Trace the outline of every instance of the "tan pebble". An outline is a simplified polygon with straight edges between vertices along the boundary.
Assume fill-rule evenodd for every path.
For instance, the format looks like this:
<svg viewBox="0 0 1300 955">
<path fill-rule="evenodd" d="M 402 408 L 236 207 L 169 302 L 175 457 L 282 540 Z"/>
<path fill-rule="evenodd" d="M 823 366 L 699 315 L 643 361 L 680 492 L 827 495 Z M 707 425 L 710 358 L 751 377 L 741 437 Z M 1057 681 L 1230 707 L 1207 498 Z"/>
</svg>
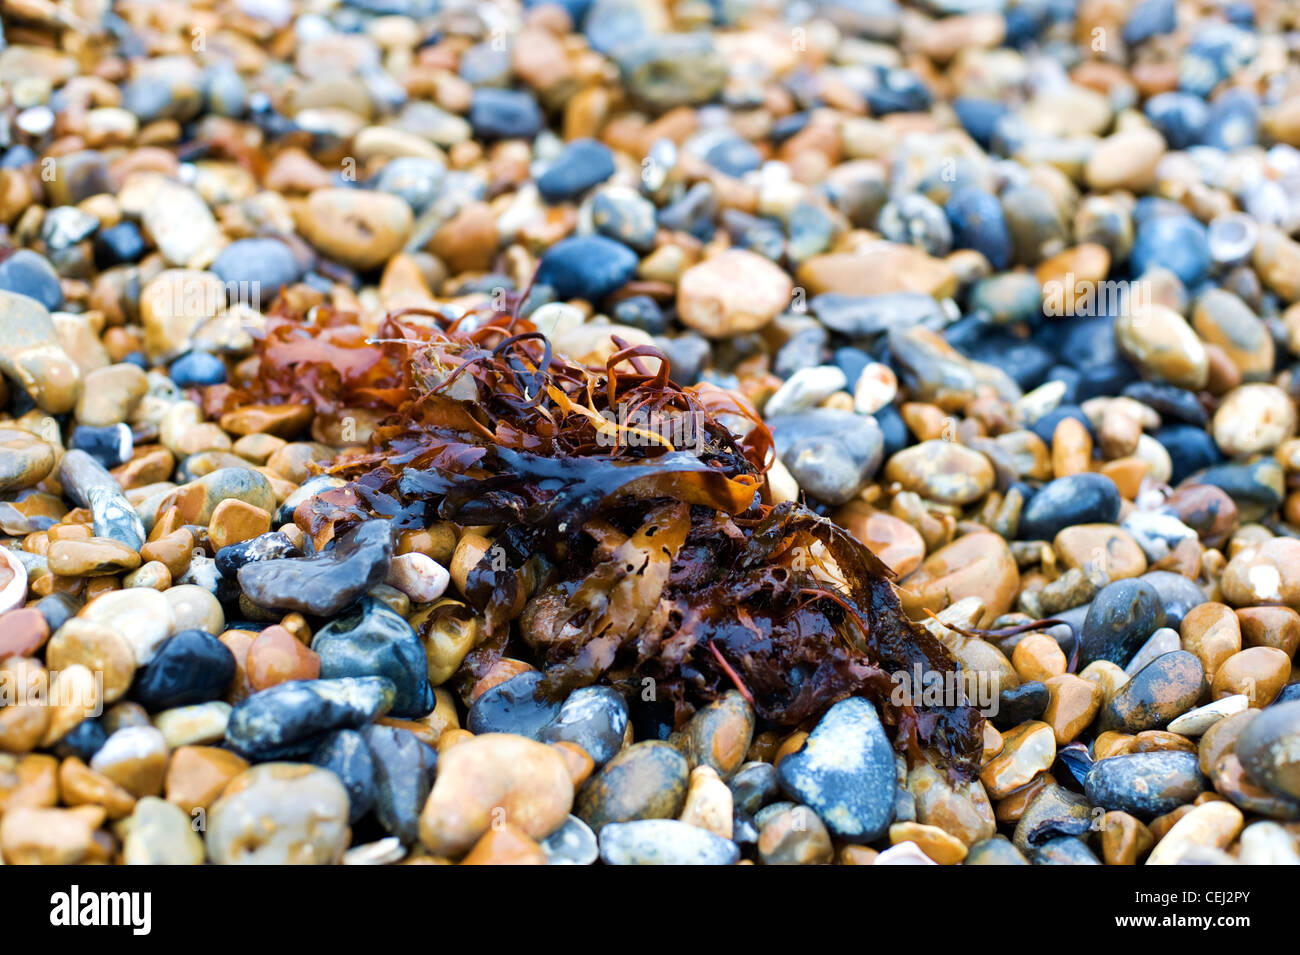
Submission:
<svg viewBox="0 0 1300 955">
<path fill-rule="evenodd" d="M 1005 797 L 1017 788 L 1025 785 L 1039 773 L 1050 768 L 1056 757 L 1055 733 L 1049 724 L 1038 721 L 1029 721 L 1004 734 L 1004 746 L 1001 752 L 984 766 L 980 774 L 980 779 L 991 797 L 997 799 Z"/>
<path fill-rule="evenodd" d="M 1044 681 L 1049 693 L 1049 705 L 1041 718 L 1051 726 L 1058 744 L 1064 745 L 1079 737 L 1091 724 L 1102 704 L 1102 690 L 1097 684 L 1072 674 L 1064 673 Z"/>
<path fill-rule="evenodd" d="M 1146 861 L 1148 865 L 1165 865 L 1176 864 L 1189 849 L 1200 846 L 1222 849 L 1227 848 L 1242 829 L 1244 818 L 1240 810 L 1227 801 L 1212 801 L 1194 807 L 1174 823 L 1159 841 Z"/>
<path fill-rule="evenodd" d="M 462 865 L 547 865 L 547 857 L 540 845 L 521 830 L 509 823 L 496 828 L 489 829 L 477 842 L 461 862 Z"/>
<path fill-rule="evenodd" d="M 915 843 L 927 856 L 939 865 L 954 865 L 960 863 L 967 855 L 967 847 L 961 841 L 938 827 L 925 825 L 914 822 L 893 823 L 889 829 L 890 842 L 894 845 L 905 842 Z"/>
<path fill-rule="evenodd" d="M 1062 649 L 1055 639 L 1045 634 L 1033 633 L 1025 635 L 1016 645 L 1011 658 L 1013 665 L 1023 681 L 1045 681 L 1051 678 L 1065 673 L 1068 662 Z"/>
<path fill-rule="evenodd" d="M 1149 851 L 1154 842 L 1154 837 L 1148 827 L 1139 820 L 1125 812 L 1112 810 L 1105 813 L 1101 822 L 1101 851 L 1103 860 L 1106 865 L 1136 865 L 1138 860 Z"/>
<path fill-rule="evenodd" d="M 1268 706 L 1286 684 L 1291 674 L 1291 660 L 1283 651 L 1272 647 L 1252 647 L 1235 654 L 1225 660 L 1216 672 L 1211 685 L 1211 695 L 1215 700 L 1238 694 L 1246 694 L 1252 708 L 1260 708 Z"/>
<path fill-rule="evenodd" d="M 1205 672 L 1207 682 L 1211 682 L 1222 663 L 1241 650 L 1242 638 L 1239 620 L 1230 608 L 1223 604 L 1215 602 L 1207 602 L 1192 608 L 1185 616 L 1180 627 L 1181 648 L 1196 655 Z"/>
</svg>

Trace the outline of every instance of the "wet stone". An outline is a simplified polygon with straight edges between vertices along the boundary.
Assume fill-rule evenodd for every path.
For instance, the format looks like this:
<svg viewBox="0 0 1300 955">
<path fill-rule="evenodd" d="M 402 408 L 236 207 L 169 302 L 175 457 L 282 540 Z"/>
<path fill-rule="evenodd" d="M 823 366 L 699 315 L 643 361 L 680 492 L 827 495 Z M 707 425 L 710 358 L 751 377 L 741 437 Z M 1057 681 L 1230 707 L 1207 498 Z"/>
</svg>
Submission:
<svg viewBox="0 0 1300 955">
<path fill-rule="evenodd" d="M 278 685 L 252 695 L 238 704 L 232 713 L 227 727 L 226 744 L 237 753 L 251 760 L 266 760 L 310 753 L 329 732 L 338 729 L 354 729 L 365 725 L 391 708 L 395 690 L 392 682 L 381 677 L 365 677 L 292 682 Z"/>
<path fill-rule="evenodd" d="M 362 731 L 373 761 L 375 788 L 375 815 L 385 830 L 401 839 L 404 844 L 413 844 L 419 839 L 419 818 L 431 789 L 436 763 L 436 752 L 409 731 L 373 724 Z"/>
<path fill-rule="evenodd" d="M 1103 707 L 1099 722 L 1100 728 L 1135 732 L 1163 728 L 1171 721 L 1194 707 L 1204 688 L 1204 671 L 1195 656 L 1185 651 L 1179 650 L 1159 657 L 1136 675 Z"/>
<path fill-rule="evenodd" d="M 1090 831 L 1094 818 L 1088 800 L 1084 795 L 1072 792 L 1055 783 L 1050 783 L 1042 788 L 1026 806 L 1016 825 L 1012 839 L 1014 846 L 1023 853 L 1031 853 L 1054 838 L 1080 836 Z"/>
<path fill-rule="evenodd" d="M 378 600 L 366 596 L 350 613 L 336 618 L 316 632 L 310 648 L 320 657 L 320 672 L 323 679 L 382 677 L 395 689 L 391 711 L 397 717 L 420 717 L 433 710 L 434 698 L 427 681 L 427 660 L 423 646 L 407 621 Z"/>
<path fill-rule="evenodd" d="M 693 766 L 709 766 L 724 779 L 728 779 L 739 768 L 749 749 L 755 726 L 755 715 L 753 709 L 739 692 L 733 690 L 726 693 L 723 697 L 696 713 L 687 728 L 687 754 Z"/>
<path fill-rule="evenodd" d="M 1080 663 L 1083 667 L 1096 660 L 1107 660 L 1124 667 L 1153 633 L 1166 622 L 1159 594 L 1154 587 L 1139 579 L 1116 581 L 1102 588 L 1093 600 L 1083 624 L 1080 639 Z"/>
<path fill-rule="evenodd" d="M 607 824 L 646 819 L 671 819 L 679 814 L 685 799 L 690 764 L 672 746 L 656 741 L 646 741 L 627 747 L 587 782 L 578 797 L 574 813 L 599 834 Z"/>
<path fill-rule="evenodd" d="M 510 733 L 542 741 L 552 741 L 547 733 L 551 725 L 563 715 L 563 703 L 550 702 L 539 696 L 537 690 L 543 674 L 534 670 L 529 670 L 494 686 L 479 696 L 470 707 L 466 725 L 472 733 Z M 568 739 L 581 745 L 581 741 L 562 734 L 557 739 Z"/>
<path fill-rule="evenodd" d="M 629 718 L 628 709 L 621 695 L 608 687 L 584 687 L 570 694 L 550 721 L 541 729 L 540 738 L 543 742 L 569 741 L 576 744 L 589 754 L 597 766 L 602 765 L 614 757 L 622 747 Z M 471 709 L 471 719 L 484 698 L 529 674 L 524 674 L 483 694 Z"/>
<path fill-rule="evenodd" d="M 318 616 L 332 616 L 352 603 L 361 595 L 383 581 L 387 575 L 392 553 L 392 534 L 386 521 L 369 521 L 336 541 L 331 549 L 313 557 L 266 559 L 246 564 L 238 570 L 239 585 L 252 601 L 262 607 L 297 611 Z"/>
<path fill-rule="evenodd" d="M 250 768 L 231 782 L 208 813 L 206 841 L 207 857 L 216 864 L 336 864 L 348 845 L 348 793 L 333 773 L 305 764 L 269 763 Z"/>
<path fill-rule="evenodd" d="M 376 775 L 375 762 L 370 748 L 361 732 L 351 729 L 344 729 L 330 734 L 313 750 L 308 759 L 310 763 L 333 772 L 346 788 L 349 804 L 348 822 L 354 825 L 370 812 L 376 801 Z"/>
<path fill-rule="evenodd" d="M 596 836 L 587 825 L 575 816 L 570 815 L 560 827 L 539 843 L 550 865 L 589 865 L 594 863 L 599 856 L 599 848 Z"/>
<path fill-rule="evenodd" d="M 892 750 L 872 704 L 860 698 L 849 698 L 836 704 L 825 713 L 800 750 L 785 757 L 777 767 L 778 783 L 787 794 L 811 807 L 835 835 L 853 841 L 871 841 L 884 832 L 892 818 L 896 783 Z"/>
<path fill-rule="evenodd" d="M 1094 763 L 1086 779 L 1085 790 L 1089 800 L 1093 805 L 1126 812 L 1143 819 L 1149 819 L 1191 802 L 1206 788 L 1206 781 L 1200 772 L 1195 754 L 1186 752 L 1146 752 L 1111 757 Z"/>
<path fill-rule="evenodd" d="M 138 671 L 131 689 L 132 695 L 151 712 L 220 699 L 235 676 L 235 658 L 223 643 L 212 635 L 201 630 L 182 630 L 162 643 L 151 660 Z"/>
<path fill-rule="evenodd" d="M 645 819 L 605 825 L 599 833 L 600 858 L 606 865 L 733 865 L 739 860 L 739 848 L 736 844 L 697 827 L 673 819 Z"/>
<path fill-rule="evenodd" d="M 1236 743 L 1236 752 L 1244 769 L 1253 781 L 1280 796 L 1290 799 L 1300 799 L 1300 758 L 1297 743 L 1300 738 L 1300 701 L 1276 704 L 1266 709 L 1243 729 Z"/>
<path fill-rule="evenodd" d="M 1103 476 L 1089 473 L 1059 478 L 1047 484 L 1032 497 L 1021 513 L 1018 535 L 1021 539 L 1051 539 L 1064 528 L 1077 524 L 1114 523 L 1118 516 L 1120 505 L 1120 495 L 1113 481 Z"/>
<path fill-rule="evenodd" d="M 998 701 L 998 710 L 992 717 L 994 724 L 1001 729 L 1010 729 L 1043 715 L 1050 703 L 1050 691 L 1044 683 L 1037 681 L 1026 681 L 1016 687 L 1000 690 Z"/>
</svg>

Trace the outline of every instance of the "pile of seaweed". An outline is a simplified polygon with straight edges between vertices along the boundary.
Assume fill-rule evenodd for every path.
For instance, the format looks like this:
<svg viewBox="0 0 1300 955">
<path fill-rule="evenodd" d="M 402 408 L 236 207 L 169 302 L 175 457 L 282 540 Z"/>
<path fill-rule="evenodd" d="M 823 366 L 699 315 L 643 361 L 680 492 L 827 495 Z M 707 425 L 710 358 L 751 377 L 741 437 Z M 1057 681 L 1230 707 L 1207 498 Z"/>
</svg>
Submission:
<svg viewBox="0 0 1300 955">
<path fill-rule="evenodd" d="M 601 370 L 557 356 L 537 327 L 509 312 L 473 311 L 453 321 L 433 311 L 395 311 L 367 334 L 355 316 L 318 305 L 303 311 L 281 301 L 258 333 L 255 356 L 237 369 L 231 385 L 208 390 L 210 412 L 251 402 L 309 402 L 321 416 L 364 407 L 380 417 L 364 452 L 344 453 L 329 469 L 349 482 L 300 506 L 294 520 L 320 545 L 355 522 L 383 516 L 399 527 L 422 527 L 436 520 L 493 528 L 495 542 L 469 574 L 466 597 L 486 618 L 486 639 L 464 662 L 461 677 L 474 680 L 504 655 L 531 660 L 544 674 L 542 691 L 554 697 L 598 681 L 622 687 L 635 699 L 648 684 L 678 727 L 699 707 L 735 686 L 775 726 L 805 725 L 838 699 L 858 693 L 876 701 L 901 750 L 918 757 L 923 750 L 961 776 L 975 772 L 981 750 L 980 716 L 970 706 L 916 707 L 891 699 L 895 672 L 948 673 L 958 666 L 943 645 L 903 615 L 887 566 L 846 531 L 798 503 L 771 504 L 765 479 L 773 442 L 759 415 L 744 400 L 709 384 L 682 388 L 671 382 L 666 356 L 651 347 L 620 342 Z"/>
</svg>

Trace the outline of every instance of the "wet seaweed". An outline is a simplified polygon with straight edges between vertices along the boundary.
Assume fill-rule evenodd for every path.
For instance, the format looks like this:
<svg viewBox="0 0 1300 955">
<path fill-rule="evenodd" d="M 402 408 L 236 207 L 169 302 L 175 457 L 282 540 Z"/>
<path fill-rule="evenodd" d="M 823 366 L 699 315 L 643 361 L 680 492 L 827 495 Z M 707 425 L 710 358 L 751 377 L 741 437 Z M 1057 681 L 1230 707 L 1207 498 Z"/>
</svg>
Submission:
<svg viewBox="0 0 1300 955">
<path fill-rule="evenodd" d="M 836 700 L 858 693 L 876 701 L 900 748 L 917 758 L 924 752 L 959 776 L 975 773 L 982 747 L 980 717 L 971 706 L 915 706 L 895 701 L 893 673 L 950 672 L 959 666 L 940 642 L 904 616 L 887 566 L 846 531 L 799 503 L 772 503 L 764 477 L 772 455 L 772 435 L 746 401 L 713 386 L 678 387 L 661 351 L 619 341 L 603 368 L 589 368 L 557 354 L 537 328 L 511 311 L 474 311 L 454 321 L 432 311 L 393 312 L 368 336 L 346 315 L 318 306 L 302 316 L 281 304 L 258 335 L 255 363 L 214 401 L 307 401 L 321 414 L 359 406 L 381 416 L 367 447 L 343 453 L 329 468 L 349 483 L 301 505 L 294 519 L 319 545 L 354 522 L 383 515 L 401 529 L 439 520 L 492 529 L 493 545 L 468 574 L 466 599 L 485 617 L 484 640 L 461 665 L 463 680 L 478 679 L 506 654 L 530 659 L 544 673 L 540 691 L 555 698 L 599 680 L 637 693 L 650 680 L 680 727 L 697 708 L 734 687 L 751 700 L 760 717 L 778 726 L 808 725 Z"/>
</svg>

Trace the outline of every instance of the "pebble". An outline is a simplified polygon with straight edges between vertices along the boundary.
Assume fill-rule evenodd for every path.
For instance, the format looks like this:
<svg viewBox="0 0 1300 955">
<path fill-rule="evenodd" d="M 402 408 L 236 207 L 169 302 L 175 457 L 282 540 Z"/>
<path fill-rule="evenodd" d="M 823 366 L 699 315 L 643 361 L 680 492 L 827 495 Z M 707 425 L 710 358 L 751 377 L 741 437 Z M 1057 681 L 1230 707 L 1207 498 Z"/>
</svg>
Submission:
<svg viewBox="0 0 1300 955">
<path fill-rule="evenodd" d="M 391 706 L 393 715 L 399 717 L 418 717 L 427 714 L 434 706 L 433 693 L 427 682 L 427 660 L 423 647 L 411 626 L 403 617 L 375 598 L 366 596 L 353 611 L 336 618 L 316 632 L 310 648 L 319 658 L 321 678 L 325 680 L 373 677 L 385 678 L 395 690 Z"/>
<path fill-rule="evenodd" d="M 1116 581 L 1103 587 L 1097 594 L 1090 605 L 1081 630 L 1079 653 L 1080 663 L 1085 666 L 1096 660 L 1106 660 L 1125 667 L 1154 633 L 1161 629 L 1166 621 L 1160 596 L 1154 587 L 1140 579 Z"/>
<path fill-rule="evenodd" d="M 1206 781 L 1198 768 L 1196 754 L 1188 752 L 1144 752 L 1110 757 L 1094 763 L 1085 781 L 1085 791 L 1092 805 L 1125 812 L 1144 819 L 1149 819 L 1191 802 L 1206 788 Z"/>
<path fill-rule="evenodd" d="M 573 787 L 563 759 L 554 749 L 526 738 L 508 734 L 490 733 L 474 737 L 440 753 L 436 779 L 419 819 L 419 839 L 428 850 L 437 856 L 456 857 L 468 851 L 492 826 L 506 821 L 532 839 L 545 839 L 565 823 L 573 804 Z"/>
<path fill-rule="evenodd" d="M 237 704 L 230 716 L 224 743 L 235 752 L 251 760 L 268 760 L 309 753 L 331 730 L 363 726 L 390 710 L 395 693 L 394 685 L 384 677 L 366 676 L 354 678 L 328 679 L 284 683 L 253 694 Z"/>
<path fill-rule="evenodd" d="M 1089 473 L 1059 478 L 1043 486 L 1022 510 L 1019 523 L 1019 538 L 1024 539 L 1043 539 L 1050 540 L 1067 527 L 1079 524 L 1112 524 L 1118 519 L 1121 500 L 1118 489 L 1112 480 L 1101 475 Z"/>
<path fill-rule="evenodd" d="M 388 523 L 381 521 L 372 521 L 363 524 L 337 540 L 332 548 L 314 557 L 266 559 L 246 564 L 238 570 L 239 585 L 250 600 L 262 607 L 296 611 L 317 616 L 334 616 L 387 577 L 392 557 L 392 535 Z"/>
<path fill-rule="evenodd" d="M 154 655 L 138 672 L 132 687 L 132 696 L 152 712 L 219 699 L 224 695 L 235 674 L 235 660 L 229 649 L 211 634 L 199 629 L 186 629 L 168 637 L 157 649 Z"/>
<path fill-rule="evenodd" d="M 1204 671 L 1195 656 L 1183 650 L 1163 654 L 1138 673 L 1103 707 L 1098 725 L 1103 729 L 1122 730 L 1129 733 L 1163 728 L 1176 718 L 1193 708 L 1204 689 Z"/>
<path fill-rule="evenodd" d="M 348 795 L 335 774 L 306 764 L 269 762 L 248 769 L 231 780 L 209 811 L 205 839 L 207 857 L 217 865 L 250 864 L 328 865 L 338 863 L 348 845 Z"/>
<path fill-rule="evenodd" d="M 537 692 L 542 676 L 539 672 L 530 669 L 493 686 L 481 693 L 471 704 L 466 723 L 467 728 L 476 735 L 486 733 L 509 733 L 534 739 L 552 741 L 546 736 L 548 729 L 562 716 L 563 704 L 539 697 Z M 571 715 L 581 709 L 582 703 L 580 699 Z M 560 734 L 556 739 L 570 738 Z"/>
<path fill-rule="evenodd" d="M 621 695 L 608 687 L 593 686 L 581 688 L 572 692 L 540 731 L 540 739 L 544 742 L 568 741 L 581 747 L 599 767 L 615 757 L 622 747 L 629 721 L 628 708 Z M 503 684 L 482 695 L 471 709 L 471 717 L 484 698 L 508 684 Z"/>
<path fill-rule="evenodd" d="M 1164 865 L 1177 864 L 1195 848 L 1205 847 L 1222 849 L 1227 847 L 1242 829 L 1244 819 L 1241 811 L 1227 801 L 1212 801 L 1195 807 L 1176 822 L 1156 845 L 1147 860 L 1146 865 Z"/>
<path fill-rule="evenodd" d="M 550 865 L 589 865 L 594 863 L 599 856 L 599 848 L 597 838 L 588 826 L 575 816 L 569 815 L 563 824 L 539 843 Z"/>
<path fill-rule="evenodd" d="M 892 819 L 896 786 L 892 750 L 873 706 L 861 698 L 850 698 L 833 705 L 817 724 L 802 747 L 781 760 L 777 769 L 778 784 L 786 794 L 812 808 L 834 835 L 853 841 L 870 841 L 883 834 Z"/>
<path fill-rule="evenodd" d="M 642 819 L 626 822 L 613 822 L 602 828 L 599 834 L 600 859 L 607 865 L 732 865 L 739 861 L 740 851 L 736 844 L 690 824 L 671 819 Z"/>
<path fill-rule="evenodd" d="M 399 197 L 382 192 L 332 188 L 313 190 L 296 217 L 298 227 L 306 239 L 325 256 L 352 267 L 365 270 L 379 266 L 401 249 L 412 229 L 413 215 L 409 205 Z"/>
<path fill-rule="evenodd" d="M 125 821 L 122 843 L 123 862 L 128 865 L 202 865 L 205 858 L 205 847 L 203 839 L 191 826 L 191 820 L 182 809 L 160 798 L 149 796 L 137 801 L 133 814 Z"/>
<path fill-rule="evenodd" d="M 844 504 L 858 493 L 878 468 L 883 454 L 883 433 L 872 418 L 855 415 L 851 412 L 827 408 L 816 408 L 768 420 L 775 436 L 778 454 L 800 488 L 812 496 L 831 504 Z"/>
<path fill-rule="evenodd" d="M 995 479 L 993 466 L 984 455 L 950 441 L 930 440 L 901 451 L 891 457 L 884 473 L 887 479 L 898 482 L 907 490 L 913 491 L 928 499 L 947 504 L 963 505 L 978 501 L 992 489 Z"/>
<path fill-rule="evenodd" d="M 711 338 L 721 338 L 762 329 L 790 303 L 793 284 L 785 272 L 763 257 L 745 250 L 731 250 L 685 270 L 681 277 L 677 295 L 678 314 L 685 325 Z"/>
<path fill-rule="evenodd" d="M 687 760 L 670 745 L 656 741 L 644 741 L 625 748 L 589 780 L 578 795 L 574 813 L 599 835 L 607 824 L 649 819 L 674 819 L 679 816 L 685 801 L 690 769 Z"/>
<path fill-rule="evenodd" d="M 1296 741 L 1300 733 L 1300 700 L 1270 706 L 1243 728 L 1236 740 L 1236 753 L 1250 779 L 1283 798 L 1300 799 L 1300 762 L 1296 757 Z"/>
</svg>

